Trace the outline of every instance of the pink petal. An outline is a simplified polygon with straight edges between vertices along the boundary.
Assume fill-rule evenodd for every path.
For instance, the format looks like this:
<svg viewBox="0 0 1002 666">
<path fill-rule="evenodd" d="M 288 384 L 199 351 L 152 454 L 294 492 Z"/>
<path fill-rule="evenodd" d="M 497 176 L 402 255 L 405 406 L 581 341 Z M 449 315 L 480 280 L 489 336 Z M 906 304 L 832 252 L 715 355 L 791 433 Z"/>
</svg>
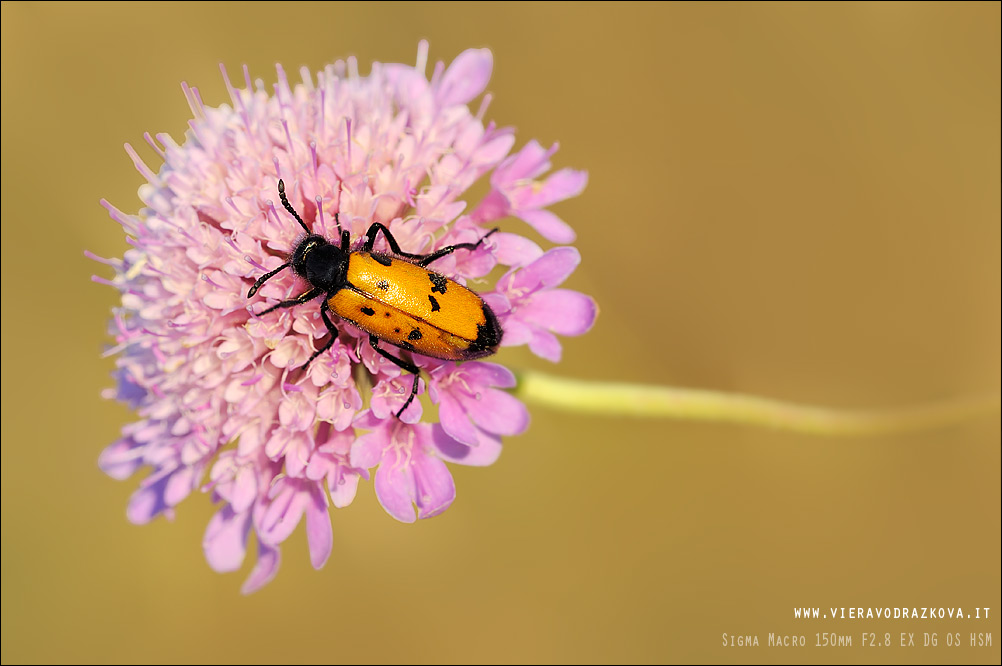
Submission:
<svg viewBox="0 0 1002 666">
<path fill-rule="evenodd" d="M 284 459 L 287 474 L 291 477 L 300 477 L 305 476 L 305 471 L 312 453 L 314 443 L 312 439 L 312 433 L 302 432 L 296 432 L 290 438 Z"/>
<path fill-rule="evenodd" d="M 236 454 L 239 456 L 250 456 L 260 451 L 264 443 L 264 438 L 266 434 L 260 427 L 252 427 L 242 431 L 240 434 Z"/>
<path fill-rule="evenodd" d="M 337 465 L 336 461 L 330 456 L 317 450 L 310 458 L 305 470 L 304 477 L 309 480 L 317 482 L 322 480 L 335 472 Z"/>
<path fill-rule="evenodd" d="M 546 287 L 553 287 L 563 282 L 576 268 L 580 262 L 580 254 L 576 248 L 570 247 L 562 247 L 549 250 L 540 258 L 514 275 L 512 286 L 518 289 L 527 288 L 535 290 L 541 286 Z"/>
<path fill-rule="evenodd" d="M 265 445 L 265 455 L 272 460 L 278 460 L 290 449 L 290 441 L 295 434 L 284 428 L 280 428 L 273 431 L 272 435 Z"/>
<path fill-rule="evenodd" d="M 228 310 L 235 309 L 242 306 L 243 300 L 240 294 L 233 292 L 228 292 L 221 289 L 216 289 L 205 294 L 202 300 L 205 305 L 216 310 Z"/>
<path fill-rule="evenodd" d="M 488 49 L 469 49 L 460 54 L 451 64 L 443 76 L 435 93 L 436 99 L 441 106 L 449 106 L 457 104 L 465 104 L 483 92 L 491 76 L 493 64 L 492 52 Z"/>
<path fill-rule="evenodd" d="M 538 141 L 532 139 L 517 153 L 507 158 L 495 171 L 491 178 L 492 185 L 502 189 L 508 189 L 521 180 L 532 179 L 550 169 L 549 157 L 553 155 L 559 147 L 556 143 L 548 149 L 544 149 Z"/>
<path fill-rule="evenodd" d="M 495 389 L 486 389 L 479 392 L 481 399 L 467 398 L 461 402 L 474 422 L 483 429 L 496 434 L 515 435 L 524 432 L 528 426 L 529 418 L 527 409 L 517 398 L 505 392 Z"/>
<path fill-rule="evenodd" d="M 507 313 L 511 310 L 511 304 L 506 294 L 495 291 L 481 294 L 483 299 L 496 315 L 501 316 Z"/>
<path fill-rule="evenodd" d="M 175 506 L 185 499 L 198 484 L 198 480 L 194 468 L 185 466 L 180 468 L 168 477 L 164 490 L 164 500 L 168 506 Z"/>
<path fill-rule="evenodd" d="M 504 366 L 494 363 L 478 361 L 464 363 L 461 367 L 462 373 L 471 375 L 477 382 L 485 385 L 503 388 L 512 388 L 516 386 L 516 379 L 514 373 Z"/>
<path fill-rule="evenodd" d="M 329 388 L 322 393 L 317 400 L 316 415 L 318 419 L 332 423 L 336 431 L 344 431 L 350 426 L 353 418 L 362 405 L 361 394 L 353 386 L 349 388 Z"/>
<path fill-rule="evenodd" d="M 99 458 L 99 467 L 107 474 L 117 480 L 124 480 L 133 474 L 142 464 L 142 450 L 144 446 L 129 438 L 123 438 L 104 449 Z"/>
<path fill-rule="evenodd" d="M 383 65 L 383 70 L 387 81 L 391 83 L 397 92 L 397 96 L 404 100 L 421 100 L 429 88 L 429 84 L 423 70 L 416 70 L 410 66 L 388 63 Z"/>
<path fill-rule="evenodd" d="M 515 210 L 516 215 L 531 226 L 546 239 L 552 242 L 565 244 L 573 242 L 576 237 L 574 230 L 554 213 L 544 209 Z"/>
<path fill-rule="evenodd" d="M 331 554 L 333 542 L 333 538 L 331 522 L 327 507 L 326 497 L 317 486 L 313 488 L 309 502 L 306 507 L 306 529 L 311 561 L 314 568 L 318 569 L 322 568 Z"/>
<path fill-rule="evenodd" d="M 279 544 L 288 538 L 298 525 L 307 505 L 310 500 L 308 492 L 292 488 L 289 483 L 268 508 L 258 527 L 258 531 L 261 538 L 270 544 L 275 545 Z"/>
<path fill-rule="evenodd" d="M 479 441 L 478 432 L 471 422 L 463 406 L 452 396 L 452 395 L 443 393 L 439 409 L 439 417 L 442 427 L 449 436 L 467 445 L 476 445 Z"/>
<path fill-rule="evenodd" d="M 313 426 L 316 414 L 316 399 L 309 396 L 304 393 L 294 392 L 289 394 L 280 402 L 278 412 L 280 424 L 290 430 L 297 431 L 304 431 Z"/>
<path fill-rule="evenodd" d="M 597 315 L 597 306 L 593 299 L 576 291 L 560 289 L 540 291 L 533 295 L 530 300 L 519 308 L 519 318 L 526 322 L 562 335 L 570 336 L 583 334 L 591 328 Z"/>
<path fill-rule="evenodd" d="M 527 265 L 542 256 L 543 251 L 536 243 L 522 236 L 511 233 L 500 232 L 493 235 L 489 240 L 495 244 L 495 255 L 499 263 L 515 267 Z"/>
<path fill-rule="evenodd" d="M 281 368 L 296 368 L 303 364 L 309 357 L 310 353 L 305 342 L 300 337 L 291 335 L 283 338 L 275 348 L 269 358 L 270 362 L 275 366 Z"/>
<path fill-rule="evenodd" d="M 437 515 L 445 511 L 455 499 L 456 492 L 453 479 L 446 465 L 435 457 L 427 455 L 416 455 L 414 459 L 413 470 L 415 482 L 415 502 L 418 507 L 418 517 L 423 519 Z"/>
<path fill-rule="evenodd" d="M 566 168 L 558 171 L 549 176 L 541 187 L 534 187 L 530 190 L 531 196 L 524 202 L 533 208 L 542 208 L 563 200 L 577 196 L 585 189 L 588 179 L 588 172 Z"/>
<path fill-rule="evenodd" d="M 380 430 L 362 435 L 353 443 L 349 456 L 350 465 L 355 468 L 370 469 L 378 464 L 382 456 L 383 448 L 389 444 L 385 430 Z"/>
<path fill-rule="evenodd" d="M 500 438 L 484 432 L 480 433 L 479 442 L 476 446 L 467 446 L 450 437 L 439 424 L 433 424 L 431 433 L 432 443 L 441 458 L 455 463 L 473 466 L 485 466 L 493 464 L 500 455 L 502 447 Z"/>
<path fill-rule="evenodd" d="M 147 487 L 142 487 L 133 494 L 127 507 L 127 517 L 133 524 L 145 524 L 157 515 L 165 511 L 168 507 L 163 496 L 167 481 L 166 475 Z"/>
<path fill-rule="evenodd" d="M 502 320 L 503 335 L 501 343 L 502 347 L 516 346 L 529 343 L 535 334 L 532 328 L 513 315 Z"/>
<path fill-rule="evenodd" d="M 249 511 L 238 515 L 230 505 L 226 505 L 212 517 L 208 525 L 203 540 L 203 547 L 206 558 L 211 568 L 218 572 L 227 572 L 239 569 L 243 562 L 246 552 L 246 541 L 250 528 L 250 516 Z"/>
<path fill-rule="evenodd" d="M 231 501 L 233 508 L 236 512 L 243 512 L 250 508 L 251 505 L 258 494 L 257 477 L 252 467 L 248 466 L 243 466 L 238 470 L 234 479 L 234 484 L 231 497 Z"/>
<path fill-rule="evenodd" d="M 497 163 L 505 157 L 511 149 L 515 141 L 515 137 L 513 133 L 500 129 L 500 133 L 477 147 L 475 152 L 471 159 L 474 163 L 482 165 L 489 165 Z"/>
<path fill-rule="evenodd" d="M 486 275 L 498 264 L 494 253 L 496 233 L 485 240 L 481 246 L 473 251 L 461 251 L 448 256 L 455 265 L 455 269 L 449 269 L 447 261 L 443 260 L 435 263 L 432 267 L 437 271 L 449 275 L 457 275 L 468 278 L 478 278 Z M 468 242 L 477 242 L 487 234 L 486 230 L 478 227 L 470 228 L 466 227 L 459 233 L 449 234 L 447 241 L 439 241 L 438 246 Z"/>
<path fill-rule="evenodd" d="M 371 412 L 376 418 L 383 419 L 396 418 L 396 414 L 410 396 L 413 383 L 413 375 L 408 373 L 380 381 L 373 390 L 370 406 Z M 419 423 L 424 409 L 416 396 L 400 415 L 400 421 L 410 424 Z M 422 392 L 423 380 L 419 379 L 418 396 Z"/>
<path fill-rule="evenodd" d="M 384 461 L 379 467 L 376 473 L 374 486 L 379 502 L 390 515 L 402 522 L 411 523 L 416 520 L 412 500 L 415 494 L 414 480 L 405 463 L 395 464 L 390 461 Z"/>
<path fill-rule="evenodd" d="M 470 212 L 470 219 L 478 223 L 485 223 L 492 222 L 507 216 L 511 208 L 510 202 L 507 196 L 497 189 L 492 189 L 476 207 Z"/>
<path fill-rule="evenodd" d="M 147 395 L 146 389 L 132 381 L 132 376 L 126 371 L 121 369 L 116 371 L 112 374 L 116 381 L 115 398 L 121 401 L 129 403 L 130 408 L 135 409 Z"/>
<path fill-rule="evenodd" d="M 541 330 L 536 330 L 533 334 L 533 336 L 529 343 L 529 349 L 535 354 L 540 357 L 555 363 L 560 361 L 562 353 L 562 347 L 558 339 L 551 333 Z"/>
<path fill-rule="evenodd" d="M 328 484 L 328 488 L 331 500 L 333 504 L 336 508 L 345 508 L 351 504 L 356 495 L 360 476 L 356 473 L 342 471 L 336 483 L 332 484 Z"/>
<path fill-rule="evenodd" d="M 281 559 L 279 550 L 265 544 L 259 540 L 257 561 L 254 568 L 241 589 L 242 594 L 250 594 L 258 590 L 272 580 L 276 574 L 280 565 Z"/>
</svg>

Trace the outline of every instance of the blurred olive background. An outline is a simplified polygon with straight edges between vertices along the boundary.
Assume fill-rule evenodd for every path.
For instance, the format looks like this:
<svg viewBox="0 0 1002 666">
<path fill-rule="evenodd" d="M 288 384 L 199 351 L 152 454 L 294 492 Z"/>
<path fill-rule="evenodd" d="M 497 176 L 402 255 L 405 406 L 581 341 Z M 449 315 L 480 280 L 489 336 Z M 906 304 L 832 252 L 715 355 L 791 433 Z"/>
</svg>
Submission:
<svg viewBox="0 0 1002 666">
<path fill-rule="evenodd" d="M 554 367 L 519 350 L 503 350 L 499 361 L 567 376 L 715 388 L 839 407 L 888 407 L 998 390 L 1000 382 L 1000 4 L 296 4 L 2 4 L 2 661 L 180 662 L 812 661 L 995 662 L 1000 658 L 1000 435 L 998 414 L 922 434 L 839 440 L 720 425 L 596 418 L 535 408 L 529 433 L 508 440 L 501 460 L 489 469 L 454 467 L 459 499 L 443 516 L 406 526 L 385 515 L 367 483 L 350 509 L 334 511 L 335 551 L 322 572 L 310 568 L 302 525 L 286 544 L 277 580 L 249 598 L 238 593 L 252 557 L 239 574 L 217 575 L 205 564 L 200 543 L 213 506 L 199 493 L 180 506 L 176 520 L 137 527 L 125 521 L 125 505 L 140 476 L 118 483 L 98 471 L 96 457 L 133 415 L 100 397 L 114 363 L 100 357 L 116 292 L 89 280 L 111 271 L 84 258 L 83 251 L 121 257 L 125 235 L 97 203 L 102 196 L 127 212 L 138 211 L 140 178 L 121 146 L 129 141 L 152 166 L 160 164 L 141 138 L 146 130 L 182 138 L 189 115 L 179 83 L 195 84 L 210 106 L 228 101 L 217 64 L 274 82 L 276 61 L 291 73 L 355 54 L 364 74 L 372 60 L 413 63 L 419 38 L 431 41 L 431 59 L 449 61 L 467 47 L 490 47 L 496 58 L 489 118 L 518 128 L 518 141 L 561 142 L 554 164 L 589 170 L 587 192 L 555 209 L 577 229 L 584 262 L 567 286 L 593 294 L 603 310 L 591 334 L 566 341 L 564 362 Z M 795 621 L 798 607 L 990 606 L 990 621 Z M 852 650 L 723 648 L 721 635 L 770 633 L 851 634 Z M 940 647 L 861 649 L 862 632 L 903 632 L 939 632 Z M 993 648 L 966 648 L 971 631 L 993 632 Z M 945 632 L 960 632 L 965 648 L 946 648 Z"/>
</svg>

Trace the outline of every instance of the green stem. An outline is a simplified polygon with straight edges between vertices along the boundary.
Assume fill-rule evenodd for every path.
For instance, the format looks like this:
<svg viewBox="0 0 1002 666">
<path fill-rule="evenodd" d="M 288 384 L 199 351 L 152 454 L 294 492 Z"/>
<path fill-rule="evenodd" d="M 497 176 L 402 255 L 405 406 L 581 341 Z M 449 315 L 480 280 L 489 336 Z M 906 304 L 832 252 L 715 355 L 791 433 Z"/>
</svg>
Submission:
<svg viewBox="0 0 1002 666">
<path fill-rule="evenodd" d="M 648 417 L 735 423 L 827 436 L 858 436 L 926 430 L 1000 412 L 1000 394 L 995 393 L 904 408 L 874 411 L 843 410 L 797 404 L 743 394 L 684 388 L 562 379 L 531 371 L 518 372 L 518 384 L 513 394 L 525 401 L 558 409 L 592 415 Z"/>
</svg>

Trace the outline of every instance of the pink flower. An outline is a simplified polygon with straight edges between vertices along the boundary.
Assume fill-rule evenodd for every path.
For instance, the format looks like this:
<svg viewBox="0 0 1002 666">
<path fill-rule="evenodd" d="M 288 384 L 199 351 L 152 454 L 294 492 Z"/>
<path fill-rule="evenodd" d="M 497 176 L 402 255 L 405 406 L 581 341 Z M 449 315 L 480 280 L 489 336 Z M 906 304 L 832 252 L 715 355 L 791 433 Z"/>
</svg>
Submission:
<svg viewBox="0 0 1002 666">
<path fill-rule="evenodd" d="M 452 477 L 446 465 L 435 453 L 437 439 L 448 438 L 439 427 L 428 424 L 411 425 L 395 419 L 380 419 L 371 412 L 364 412 L 356 422 L 357 426 L 372 431 L 359 437 L 352 445 L 350 459 L 352 466 L 363 468 L 378 467 L 375 477 L 375 490 L 380 503 L 388 513 L 402 522 L 415 522 L 414 503 L 417 507 L 417 518 L 427 518 L 445 511 L 455 498 L 455 488 Z"/>
<path fill-rule="evenodd" d="M 146 136 L 164 161 L 156 172 L 127 149 L 149 184 L 139 189 L 145 208 L 130 216 L 103 202 L 133 245 L 121 260 L 101 260 L 115 269 L 114 279 L 94 278 L 120 290 L 122 302 L 113 319 L 116 388 L 105 393 L 135 408 L 139 416 L 101 456 L 100 466 L 120 480 L 145 467 L 150 471 L 129 503 L 128 518 L 138 524 L 166 515 L 195 489 L 202 489 L 221 505 L 207 528 L 203 545 L 209 565 L 221 572 L 241 567 L 251 535 L 258 541 L 258 561 L 243 588 L 247 593 L 268 582 L 279 569 L 281 543 L 304 521 L 313 566 L 323 567 L 333 547 L 330 507 L 346 508 L 373 467 L 378 501 L 398 520 L 433 516 L 449 507 L 456 493 L 446 462 L 487 466 L 500 454 L 501 436 L 524 432 L 529 420 L 525 407 L 503 389 L 514 386 L 514 376 L 499 364 L 442 362 L 393 348 L 391 352 L 425 370 L 420 384 L 439 405 L 442 424 L 420 423 L 423 405 L 416 399 L 398 419 L 394 415 L 409 395 L 411 376 L 373 351 L 361 330 L 338 320 L 338 339 L 303 372 L 301 367 L 330 335 L 320 316 L 319 300 L 257 316 L 266 306 L 305 292 L 305 283 L 290 270 L 277 274 L 249 300 L 247 290 L 261 275 L 283 264 L 303 232 L 278 201 L 277 182 L 284 179 L 289 199 L 312 231 L 336 241 L 340 228 L 349 231 L 355 248 L 372 222 L 389 226 L 405 252 L 424 253 L 446 245 L 479 241 L 501 216 L 518 215 L 551 239 L 568 242 L 574 234 L 545 207 L 582 191 L 585 174 L 564 169 L 542 182 L 531 181 L 548 170 L 551 154 L 532 142 L 510 158 L 514 132 L 482 121 L 488 98 L 474 114 L 466 105 L 483 92 L 493 67 L 490 51 L 470 49 L 426 78 L 427 44 L 420 44 L 417 66 L 373 64 L 370 74 L 360 77 L 356 61 L 338 62 L 292 86 L 281 68 L 272 91 L 244 71 L 245 87 L 236 89 L 223 71 L 232 104 L 207 108 L 194 88 L 183 87 L 194 114 L 185 143 Z M 512 270 L 485 299 L 498 306 L 506 345 L 529 343 L 532 350 L 552 360 L 560 347 L 551 333 L 583 334 L 594 318 L 594 303 L 580 293 L 554 289 L 579 261 L 572 247 L 544 252 L 530 240 L 503 230 L 472 251 L 457 251 L 429 267 L 460 282 L 481 279 L 499 264 Z M 488 175 L 493 190 L 472 214 L 464 214 L 468 187 Z"/>
<path fill-rule="evenodd" d="M 470 215 L 477 222 L 486 223 L 511 215 L 518 217 L 529 224 L 550 241 L 561 243 L 571 243 L 575 238 L 574 230 L 545 207 L 580 194 L 587 183 L 587 173 L 565 168 L 551 175 L 542 183 L 532 180 L 550 169 L 549 159 L 558 149 L 557 143 L 546 151 L 533 139 L 519 153 L 504 160 L 493 173 L 490 179 L 492 190 Z"/>
<path fill-rule="evenodd" d="M 453 364 L 441 366 L 432 372 L 431 399 L 440 405 L 439 414 L 443 430 L 456 441 L 470 447 L 484 446 L 500 454 L 500 440 L 498 435 L 514 435 L 522 433 L 528 427 L 529 417 L 525 406 L 511 395 L 493 387 L 512 388 L 516 384 L 514 375 L 506 368 L 495 364 L 475 361 L 457 365 Z"/>
<path fill-rule="evenodd" d="M 570 247 L 553 248 L 525 267 L 510 271 L 498 281 L 495 292 L 486 295 L 485 299 L 499 318 L 505 333 L 502 346 L 528 344 L 531 351 L 540 357 L 556 362 L 560 360 L 562 348 L 554 333 L 565 335 L 579 335 L 590 329 L 597 315 L 597 306 L 592 299 L 578 292 L 554 288 L 565 280 L 581 261 L 577 249 Z"/>
</svg>

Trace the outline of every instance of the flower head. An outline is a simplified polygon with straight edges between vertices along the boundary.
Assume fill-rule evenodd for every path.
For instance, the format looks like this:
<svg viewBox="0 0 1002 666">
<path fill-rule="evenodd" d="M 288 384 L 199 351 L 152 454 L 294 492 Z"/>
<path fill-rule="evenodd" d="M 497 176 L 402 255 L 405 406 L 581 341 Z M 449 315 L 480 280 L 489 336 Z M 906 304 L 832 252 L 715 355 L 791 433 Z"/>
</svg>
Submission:
<svg viewBox="0 0 1002 666">
<path fill-rule="evenodd" d="M 243 589 L 250 592 L 269 581 L 278 570 L 280 545 L 304 519 L 312 563 L 319 569 L 327 560 L 334 544 L 328 506 L 346 507 L 374 467 L 378 500 L 391 516 L 408 522 L 442 513 L 454 500 L 455 488 L 446 462 L 487 466 L 500 455 L 501 436 L 522 433 L 529 423 L 524 405 L 503 390 L 514 385 L 514 375 L 496 363 L 443 361 L 390 347 L 394 355 L 422 369 L 419 391 L 438 404 L 441 423 L 421 423 L 422 403 L 416 399 L 397 417 L 409 394 L 412 377 L 367 344 L 369 335 L 339 319 L 334 340 L 320 314 L 323 297 L 258 316 L 265 308 L 303 293 L 311 286 L 290 270 L 276 274 L 249 299 L 248 288 L 263 275 L 282 266 L 304 232 L 276 200 L 279 179 L 308 229 L 335 242 L 345 230 L 355 251 L 374 222 L 388 227 L 405 253 L 426 254 L 449 245 L 477 242 L 501 217 L 521 217 L 550 241 L 571 242 L 574 233 L 545 207 L 582 191 L 585 173 L 564 169 L 539 182 L 553 153 L 532 142 L 510 158 L 514 132 L 482 121 L 489 95 L 474 114 L 467 105 L 484 91 L 493 65 L 489 50 L 470 50 L 426 76 L 427 44 L 420 44 L 417 66 L 374 64 L 369 76 L 360 76 L 354 59 L 333 64 L 314 77 L 304 70 L 301 83 L 291 86 L 282 69 L 271 93 L 245 73 L 245 88 L 235 88 L 224 74 L 233 105 L 207 108 L 194 88 L 184 88 L 195 117 L 181 145 L 166 136 L 146 137 L 164 161 L 156 174 L 127 148 L 148 183 L 139 190 L 146 207 L 135 217 L 102 202 L 130 236 L 131 248 L 121 260 L 110 260 L 116 275 L 106 282 L 121 291 L 122 303 L 112 320 L 117 386 L 107 394 L 131 405 L 141 418 L 101 455 L 100 466 L 120 480 L 145 466 L 151 469 L 130 502 L 127 516 L 138 524 L 166 514 L 194 490 L 208 491 L 221 507 L 208 526 L 203 544 L 210 566 L 222 572 L 241 567 L 250 535 L 258 540 L 258 561 Z M 561 349 L 553 334 L 577 335 L 589 329 L 597 312 L 591 298 L 554 287 L 567 277 L 580 260 L 574 248 L 543 249 L 507 229 L 466 250 L 447 255 L 428 268 L 479 291 L 496 312 L 507 345 L 526 344 L 538 355 L 557 361 Z M 488 175 L 491 192 L 467 215 L 466 189 Z M 495 291 L 485 293 L 484 277 L 497 267 L 509 268 Z"/>
</svg>

